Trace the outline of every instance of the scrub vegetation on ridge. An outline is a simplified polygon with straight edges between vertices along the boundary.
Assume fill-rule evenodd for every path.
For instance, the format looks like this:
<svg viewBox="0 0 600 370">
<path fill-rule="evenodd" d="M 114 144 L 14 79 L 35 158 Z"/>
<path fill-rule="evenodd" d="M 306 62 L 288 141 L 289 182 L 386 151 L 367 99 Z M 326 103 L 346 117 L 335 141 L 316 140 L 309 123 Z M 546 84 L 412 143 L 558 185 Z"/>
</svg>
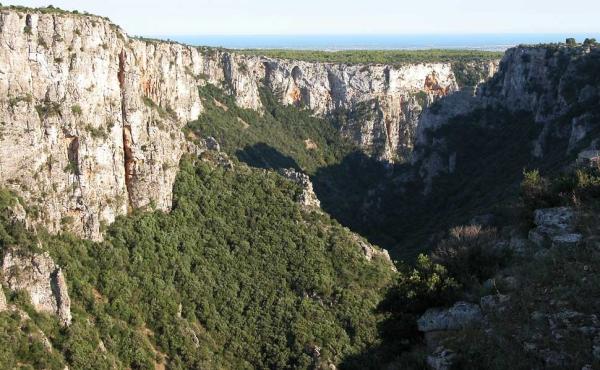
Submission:
<svg viewBox="0 0 600 370">
<path fill-rule="evenodd" d="M 284 59 L 298 60 L 302 60 L 310 62 L 321 62 L 355 64 L 374 64 L 399 65 L 417 63 L 454 62 L 474 62 L 500 59 L 504 53 L 500 52 L 474 50 L 452 49 L 403 50 L 353 50 L 331 51 L 303 50 L 268 49 L 240 49 L 234 51 L 240 54 L 262 56 Z"/>
</svg>

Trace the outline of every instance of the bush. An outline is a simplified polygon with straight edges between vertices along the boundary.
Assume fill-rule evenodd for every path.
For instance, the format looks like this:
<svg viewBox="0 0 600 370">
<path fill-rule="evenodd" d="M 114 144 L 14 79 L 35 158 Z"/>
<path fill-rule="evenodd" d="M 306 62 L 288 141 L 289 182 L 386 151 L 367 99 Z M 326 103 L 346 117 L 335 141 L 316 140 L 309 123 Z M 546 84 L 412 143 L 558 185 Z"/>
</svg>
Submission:
<svg viewBox="0 0 600 370">
<path fill-rule="evenodd" d="M 523 202 L 526 214 L 529 215 L 536 209 L 549 207 L 554 203 L 549 191 L 549 182 L 541 176 L 539 170 L 533 170 L 529 171 L 525 170 L 523 173 L 523 179 L 521 183 L 521 198 Z"/>
<path fill-rule="evenodd" d="M 498 270 L 507 264 L 509 257 L 509 251 L 505 248 L 500 248 L 496 245 L 498 242 L 498 236 L 495 228 L 483 228 L 478 225 L 471 225 L 469 226 L 462 226 L 451 229 L 449 237 L 441 241 L 432 253 L 432 260 L 446 267 L 449 274 L 462 284 L 467 285 L 479 282 L 494 275 Z"/>
<path fill-rule="evenodd" d="M 401 266 L 399 273 L 394 284 L 388 291 L 384 299 L 377 308 L 381 311 L 390 314 L 390 318 L 381 327 L 382 337 L 388 342 L 394 343 L 396 351 L 402 348 L 407 349 L 421 338 L 416 322 L 417 318 L 429 308 L 449 304 L 455 300 L 457 296 L 459 285 L 449 274 L 445 267 L 436 263 L 424 254 L 418 256 L 414 267 Z"/>
<path fill-rule="evenodd" d="M 74 115 L 78 115 L 78 116 L 82 114 L 82 109 L 80 105 L 73 105 L 71 108 L 71 110 Z"/>
<path fill-rule="evenodd" d="M 320 347 L 321 360 L 335 363 L 362 352 L 377 341 L 377 326 L 385 318 L 374 310 L 392 281 L 395 273 L 383 259 L 366 260 L 353 234 L 323 214 L 303 212 L 294 199 L 301 189 L 273 171 L 253 170 L 241 164 L 229 169 L 199 161 L 183 160 L 173 190 L 173 208 L 169 214 L 159 211 L 146 213 L 136 212 L 127 217 L 120 217 L 107 229 L 103 243 L 85 241 L 65 233 L 58 236 L 43 235 L 43 244 L 67 276 L 74 318 L 71 328 L 48 336 L 57 353 L 63 355 L 69 368 L 83 368 L 85 363 L 93 363 L 95 368 L 150 368 L 154 357 L 152 346 L 166 355 L 168 368 L 308 368 L 316 361 L 306 348 Z M 2 212 L 16 201 L 6 190 L 0 192 L 0 245 L 26 245 Z M 0 347 L 13 357 L 15 349 L 2 339 L 0 327 Z M 101 339 L 107 352 L 97 351 Z"/>
<path fill-rule="evenodd" d="M 596 167 L 577 167 L 559 176 L 556 176 L 549 180 L 541 176 L 537 170 L 524 172 L 524 178 L 521 184 L 521 197 L 524 207 L 524 213 L 530 216 L 534 209 L 561 206 L 579 206 L 583 202 L 590 206 L 594 205 L 594 202 L 600 198 L 600 169 Z"/>
</svg>

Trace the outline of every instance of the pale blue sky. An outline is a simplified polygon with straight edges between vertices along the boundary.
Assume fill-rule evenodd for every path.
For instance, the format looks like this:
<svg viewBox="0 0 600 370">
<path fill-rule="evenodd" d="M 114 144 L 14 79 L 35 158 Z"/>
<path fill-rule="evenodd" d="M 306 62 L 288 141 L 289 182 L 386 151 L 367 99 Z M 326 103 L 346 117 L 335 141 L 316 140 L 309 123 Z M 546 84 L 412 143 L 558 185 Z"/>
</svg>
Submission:
<svg viewBox="0 0 600 370">
<path fill-rule="evenodd" d="M 510 0 L 497 1 L 467 0 L 297 0 L 293 1 L 277 0 L 59 0 L 25 0 L 1 1 L 5 5 L 44 6 L 50 4 L 66 9 L 86 10 L 92 13 L 107 16 L 116 23 L 124 27 L 128 33 L 139 35 L 278 34 L 379 34 L 448 33 L 598 33 L 600 29 L 600 0 Z"/>
</svg>

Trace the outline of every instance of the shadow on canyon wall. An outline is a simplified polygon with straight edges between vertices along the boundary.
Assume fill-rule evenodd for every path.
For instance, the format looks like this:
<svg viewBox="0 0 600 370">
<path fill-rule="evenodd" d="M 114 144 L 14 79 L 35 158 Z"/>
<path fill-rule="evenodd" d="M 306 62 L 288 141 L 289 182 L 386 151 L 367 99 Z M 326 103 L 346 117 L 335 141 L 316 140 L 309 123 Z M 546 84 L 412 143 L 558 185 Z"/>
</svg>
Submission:
<svg viewBox="0 0 600 370">
<path fill-rule="evenodd" d="M 291 168 L 299 170 L 299 166 L 295 160 L 291 157 L 282 153 L 275 148 L 265 143 L 257 143 L 257 144 L 245 146 L 243 149 L 237 150 L 235 154 L 238 159 L 239 160 L 253 167 L 267 169 L 276 169 Z"/>
<path fill-rule="evenodd" d="M 532 143 L 539 133 L 540 126 L 533 124 L 531 115 L 523 113 L 514 114 L 500 109 L 481 109 L 463 116 L 455 117 L 445 126 L 429 134 L 432 142 L 442 140 L 445 144 L 441 147 L 430 146 L 428 150 L 435 151 L 441 158 L 456 157 L 456 164 L 453 172 L 443 172 L 434 179 L 432 191 L 424 195 L 425 186 L 418 173 L 421 163 L 414 165 L 407 164 L 385 165 L 359 151 L 348 153 L 339 163 L 319 168 L 310 175 L 323 209 L 342 224 L 365 237 L 371 242 L 387 249 L 394 259 L 411 261 L 420 253 L 429 251 L 435 243 L 453 226 L 468 223 L 475 216 L 492 212 L 498 219 L 516 216 L 506 213 L 507 200 L 515 200 L 524 169 L 540 167 L 532 154 Z M 293 158 L 264 143 L 259 143 L 236 152 L 238 159 L 252 166 L 272 169 L 300 167 Z M 567 148 L 554 148 L 563 153 Z"/>
</svg>

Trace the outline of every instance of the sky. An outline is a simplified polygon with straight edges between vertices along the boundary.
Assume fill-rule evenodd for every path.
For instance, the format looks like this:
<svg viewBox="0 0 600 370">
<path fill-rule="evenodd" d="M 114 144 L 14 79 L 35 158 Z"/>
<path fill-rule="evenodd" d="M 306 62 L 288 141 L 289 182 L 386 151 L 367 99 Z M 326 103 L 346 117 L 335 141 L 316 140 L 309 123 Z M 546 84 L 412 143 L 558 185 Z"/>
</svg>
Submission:
<svg viewBox="0 0 600 370">
<path fill-rule="evenodd" d="M 51 4 L 67 10 L 75 9 L 109 17 L 114 22 L 122 26 L 129 34 L 149 36 L 154 35 L 263 35 L 358 34 L 425 34 L 538 33 L 600 33 L 600 0 L 507 0 L 497 1 L 473 0 L 341 0 L 165 0 L 40 0 L 3 1 L 3 5 L 45 6 Z"/>
</svg>

